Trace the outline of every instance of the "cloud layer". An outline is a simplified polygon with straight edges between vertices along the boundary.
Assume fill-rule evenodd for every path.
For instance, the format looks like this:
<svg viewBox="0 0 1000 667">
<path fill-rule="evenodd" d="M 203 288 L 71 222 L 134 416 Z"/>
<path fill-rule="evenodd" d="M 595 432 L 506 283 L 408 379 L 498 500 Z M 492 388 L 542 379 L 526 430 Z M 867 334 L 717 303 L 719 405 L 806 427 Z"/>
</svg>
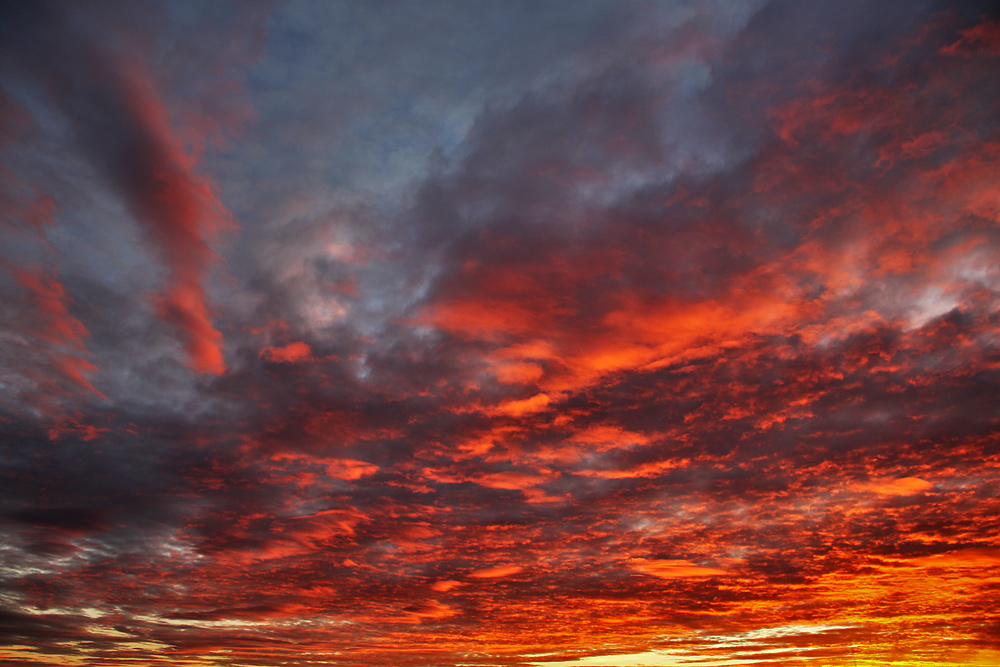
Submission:
<svg viewBox="0 0 1000 667">
<path fill-rule="evenodd" d="M 23 5 L 0 15 L 0 301 L 3 317 L 0 492 L 0 655 L 11 664 L 424 665 L 850 664 L 991 664 L 1000 658 L 997 608 L 1000 348 L 1000 146 L 997 17 L 986 2 L 703 2 L 676 3 L 348 3 Z"/>
</svg>

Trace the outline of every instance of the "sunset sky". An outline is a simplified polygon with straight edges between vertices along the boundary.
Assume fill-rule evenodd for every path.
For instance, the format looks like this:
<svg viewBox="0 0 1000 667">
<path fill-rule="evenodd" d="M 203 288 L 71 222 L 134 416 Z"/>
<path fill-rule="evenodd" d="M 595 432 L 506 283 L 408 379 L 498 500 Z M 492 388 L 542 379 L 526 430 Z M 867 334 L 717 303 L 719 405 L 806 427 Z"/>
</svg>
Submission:
<svg viewBox="0 0 1000 667">
<path fill-rule="evenodd" d="M 994 3 L 939 0 L 740 0 L 485 2 L 10 2 L 0 8 L 0 663 L 20 667 L 435 667 L 996 666 L 1000 661 L 1000 18 Z"/>
</svg>

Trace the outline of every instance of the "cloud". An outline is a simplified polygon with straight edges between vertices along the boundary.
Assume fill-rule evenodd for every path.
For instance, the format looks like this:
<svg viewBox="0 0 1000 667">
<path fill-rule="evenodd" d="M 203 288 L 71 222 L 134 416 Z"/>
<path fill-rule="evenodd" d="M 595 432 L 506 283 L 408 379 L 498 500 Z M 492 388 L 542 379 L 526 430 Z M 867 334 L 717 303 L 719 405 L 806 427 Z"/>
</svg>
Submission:
<svg viewBox="0 0 1000 667">
<path fill-rule="evenodd" d="M 1000 23 L 989 21 L 984 21 L 961 31 L 961 38 L 940 51 L 949 55 L 962 55 L 967 57 L 974 55 L 994 57 L 1000 55 Z"/>
<path fill-rule="evenodd" d="M 644 573 L 665 579 L 691 577 L 700 577 L 725 575 L 726 571 L 719 568 L 701 566 L 686 560 L 678 559 L 656 559 L 634 558 L 629 561 L 633 568 Z"/>
<path fill-rule="evenodd" d="M 462 582 L 454 580 L 444 580 L 436 582 L 432 585 L 432 590 L 439 592 L 446 592 L 455 588 L 462 585 Z"/>
<path fill-rule="evenodd" d="M 413 616 L 418 620 L 447 618 L 458 612 L 447 605 L 441 603 L 436 600 L 427 600 L 404 607 L 404 612 Z"/>
<path fill-rule="evenodd" d="M 85 18 L 70 9 L 39 6 L 18 15 L 6 60 L 47 90 L 49 98 L 71 123 L 79 148 L 123 200 L 134 219 L 142 226 L 150 248 L 167 269 L 166 285 L 156 301 L 157 313 L 179 331 L 190 365 L 196 372 L 216 374 L 224 371 L 220 332 L 213 325 L 204 284 L 215 256 L 208 244 L 209 238 L 234 225 L 231 216 L 219 199 L 213 180 L 197 171 L 197 159 L 208 139 L 194 127 L 178 128 L 161 94 L 162 86 L 146 68 L 142 29 L 114 33 L 123 25 L 114 21 L 113 12 L 98 11 Z M 63 80 L 72 80 L 75 85 L 59 86 Z"/>
<path fill-rule="evenodd" d="M 0 527 L 7 539 L 0 587 L 19 662 L 95 661 L 396 664 L 833 663 L 996 663 L 995 534 L 998 247 L 996 89 L 990 37 L 994 22 L 979 3 L 715 1 L 658 4 L 280 5 L 133 3 L 5 9 L 0 56 L 1 203 L 10 200 L 1 276 Z"/>
<path fill-rule="evenodd" d="M 859 489 L 871 491 L 878 494 L 887 495 L 909 495 L 926 491 L 933 488 L 933 483 L 927 481 L 916 477 L 907 477 L 905 478 L 881 480 L 859 485 Z"/>
<path fill-rule="evenodd" d="M 469 576 L 475 578 L 484 579 L 505 578 L 519 573 L 525 568 L 515 565 L 498 565 L 492 567 L 484 568 L 471 572 Z"/>
<path fill-rule="evenodd" d="M 221 347 L 222 335 L 213 326 L 202 283 L 213 257 L 206 241 L 206 234 L 215 233 L 230 223 L 227 212 L 213 191 L 211 183 L 193 172 L 194 161 L 184 151 L 178 138 L 174 136 L 162 102 L 158 99 L 146 75 L 130 72 L 119 74 L 117 100 L 87 100 L 96 106 L 94 113 L 115 113 L 126 129 L 117 154 L 105 155 L 109 175 L 120 189 L 134 214 L 146 229 L 171 274 L 165 294 L 157 306 L 161 316 L 182 331 L 191 366 L 198 372 L 218 374 L 225 370 Z M 100 126 L 81 128 L 87 142 L 99 141 Z"/>
<path fill-rule="evenodd" d="M 515 416 L 519 416 L 545 410 L 551 399 L 547 394 L 540 393 L 525 399 L 513 400 L 507 401 L 497 407 L 498 412 Z"/>
<path fill-rule="evenodd" d="M 264 348 L 261 352 L 261 356 L 275 362 L 292 362 L 301 361 L 309 358 L 312 352 L 308 344 L 300 341 L 296 341 L 283 346 L 271 346 Z"/>
<path fill-rule="evenodd" d="M 103 398 L 103 394 L 87 378 L 99 369 L 86 356 L 85 340 L 90 334 L 81 321 L 70 313 L 71 298 L 60 281 L 42 270 L 34 270 L 12 267 L 11 271 L 17 283 L 28 291 L 32 302 L 35 322 L 24 327 L 23 333 L 33 336 L 45 349 L 46 362 L 56 374 L 78 388 Z M 53 385 L 49 385 L 47 390 L 53 393 L 64 393 Z"/>
</svg>

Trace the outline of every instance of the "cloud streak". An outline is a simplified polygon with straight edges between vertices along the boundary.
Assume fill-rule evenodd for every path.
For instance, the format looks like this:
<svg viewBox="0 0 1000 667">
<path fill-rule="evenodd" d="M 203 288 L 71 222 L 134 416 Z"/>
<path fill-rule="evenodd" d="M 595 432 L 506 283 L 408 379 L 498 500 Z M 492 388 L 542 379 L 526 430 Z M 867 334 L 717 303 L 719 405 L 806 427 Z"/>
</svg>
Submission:
<svg viewBox="0 0 1000 667">
<path fill-rule="evenodd" d="M 203 283 L 215 258 L 207 239 L 234 225 L 231 216 L 219 199 L 213 181 L 197 171 L 197 155 L 203 151 L 207 135 L 175 128 L 155 80 L 142 63 L 143 51 L 148 50 L 139 31 L 116 33 L 112 13 L 98 11 L 91 18 L 68 9 L 44 5 L 16 12 L 10 30 L 12 44 L 6 54 L 22 72 L 31 76 L 69 120 L 84 155 L 123 199 L 130 213 L 142 227 L 151 249 L 168 271 L 164 287 L 155 304 L 159 316 L 178 330 L 191 367 L 199 373 L 219 374 L 225 370 L 221 334 L 214 326 Z M 39 20 L 48 13 L 52 20 L 41 30 Z M 14 78 L 17 86 L 26 83 Z"/>
</svg>

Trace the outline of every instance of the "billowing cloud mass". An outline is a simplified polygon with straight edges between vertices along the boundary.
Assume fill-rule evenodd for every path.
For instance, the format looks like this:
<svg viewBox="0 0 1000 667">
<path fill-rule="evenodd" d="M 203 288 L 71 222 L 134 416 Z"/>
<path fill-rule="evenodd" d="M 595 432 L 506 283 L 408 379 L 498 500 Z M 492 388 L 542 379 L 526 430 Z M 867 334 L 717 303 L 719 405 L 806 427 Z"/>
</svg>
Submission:
<svg viewBox="0 0 1000 667">
<path fill-rule="evenodd" d="M 0 538 L 0 659 L 10 665 L 511 665 L 558 667 L 649 665 L 995 665 L 1000 656 L 1000 191 L 1000 18 L 991 2 L 694 0 L 687 2 L 555 2 L 7 3 L 0 11 Z"/>
</svg>

